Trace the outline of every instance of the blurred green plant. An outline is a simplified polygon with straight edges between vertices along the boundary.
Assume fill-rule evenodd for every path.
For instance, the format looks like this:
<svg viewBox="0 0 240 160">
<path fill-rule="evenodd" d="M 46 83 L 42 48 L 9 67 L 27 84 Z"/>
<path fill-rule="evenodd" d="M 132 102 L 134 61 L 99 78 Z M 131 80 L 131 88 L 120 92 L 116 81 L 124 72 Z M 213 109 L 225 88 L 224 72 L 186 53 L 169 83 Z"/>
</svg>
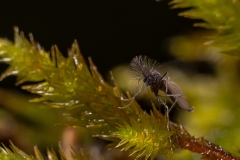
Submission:
<svg viewBox="0 0 240 160">
<path fill-rule="evenodd" d="M 28 96 L 21 94 L 15 90 L 0 89 L 0 134 L 0 141 L 6 143 L 9 139 L 11 140 L 22 149 L 27 150 L 32 147 L 33 144 L 38 144 L 39 150 L 45 150 L 46 146 L 52 144 L 55 149 L 58 145 L 53 143 L 58 142 L 61 137 L 61 133 L 66 126 L 61 125 L 55 126 L 55 124 L 60 122 L 60 118 L 62 119 L 61 121 L 64 122 L 67 117 L 63 117 L 61 111 L 57 111 L 54 109 L 40 103 L 28 103 L 29 98 L 34 96 Z M 49 135 L 47 137 L 44 135 Z"/>
<path fill-rule="evenodd" d="M 194 0 L 173 0 L 170 2 L 171 8 L 189 8 L 185 11 L 178 14 L 181 16 L 187 17 L 189 18 L 202 20 L 202 22 L 195 23 L 194 26 L 217 30 L 218 34 L 205 44 L 210 44 L 216 47 L 219 51 L 219 52 L 231 54 L 239 56 L 240 38 L 240 29 L 239 31 L 240 25 L 240 2 L 237 0 L 200 0 L 202 1 Z"/>
</svg>

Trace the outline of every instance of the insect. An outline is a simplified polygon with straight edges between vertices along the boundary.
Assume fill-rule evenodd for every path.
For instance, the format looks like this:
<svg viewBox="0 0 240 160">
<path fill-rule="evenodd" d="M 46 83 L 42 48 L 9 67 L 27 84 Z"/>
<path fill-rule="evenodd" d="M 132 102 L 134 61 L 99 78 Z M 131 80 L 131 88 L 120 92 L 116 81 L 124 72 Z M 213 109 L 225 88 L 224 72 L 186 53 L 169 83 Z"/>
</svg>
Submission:
<svg viewBox="0 0 240 160">
<path fill-rule="evenodd" d="M 133 100 L 126 106 L 121 108 L 124 108 L 130 105 L 137 95 L 141 93 L 142 91 L 148 87 L 150 87 L 151 90 L 154 94 L 160 103 L 161 103 L 165 106 L 167 114 L 168 114 L 175 105 L 179 108 L 186 111 L 192 111 L 193 107 L 189 106 L 189 105 L 186 98 L 184 94 L 180 88 L 176 83 L 172 82 L 168 76 L 168 72 L 166 72 L 162 75 L 158 70 L 160 66 L 158 62 L 149 58 L 146 56 L 139 55 L 141 56 L 138 56 L 134 57 L 130 64 L 130 71 L 133 76 L 134 79 L 138 80 L 138 84 L 141 80 L 143 80 L 143 84 L 140 89 L 132 98 L 128 99 L 121 99 L 124 100 Z M 171 107 L 168 107 L 165 102 L 160 98 L 162 97 L 169 97 L 172 102 L 172 103 Z M 159 90 L 163 91 L 165 94 L 160 95 L 159 93 L 158 95 Z"/>
</svg>

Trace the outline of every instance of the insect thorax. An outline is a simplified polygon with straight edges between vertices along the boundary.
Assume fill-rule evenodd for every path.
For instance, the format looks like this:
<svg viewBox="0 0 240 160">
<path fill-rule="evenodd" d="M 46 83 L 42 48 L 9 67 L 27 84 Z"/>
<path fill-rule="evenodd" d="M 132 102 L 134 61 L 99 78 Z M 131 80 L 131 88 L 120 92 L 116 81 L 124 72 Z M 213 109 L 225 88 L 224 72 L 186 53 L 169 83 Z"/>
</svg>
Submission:
<svg viewBox="0 0 240 160">
<path fill-rule="evenodd" d="M 143 80 L 143 82 L 144 82 L 146 86 L 150 86 L 151 89 L 154 94 L 157 95 L 159 90 L 164 90 L 165 86 L 165 81 L 164 81 L 162 76 L 159 72 L 155 71 L 153 71 L 149 73 Z"/>
</svg>

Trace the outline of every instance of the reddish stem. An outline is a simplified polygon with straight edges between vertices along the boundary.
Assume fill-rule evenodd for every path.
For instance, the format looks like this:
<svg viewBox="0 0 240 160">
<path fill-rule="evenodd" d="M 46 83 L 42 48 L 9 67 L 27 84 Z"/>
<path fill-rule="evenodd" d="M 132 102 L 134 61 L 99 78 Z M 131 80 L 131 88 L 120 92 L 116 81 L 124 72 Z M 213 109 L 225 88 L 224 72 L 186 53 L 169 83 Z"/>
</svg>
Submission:
<svg viewBox="0 0 240 160">
<path fill-rule="evenodd" d="M 189 135 L 186 131 L 181 129 L 181 131 L 178 135 L 177 133 L 177 140 L 179 144 L 182 149 L 186 149 L 188 150 L 202 155 L 203 157 L 204 158 L 212 160 L 220 159 L 223 160 L 240 160 L 240 158 L 223 149 L 221 146 L 211 143 L 213 142 L 208 141 L 203 138 L 196 138 L 192 136 Z"/>
</svg>

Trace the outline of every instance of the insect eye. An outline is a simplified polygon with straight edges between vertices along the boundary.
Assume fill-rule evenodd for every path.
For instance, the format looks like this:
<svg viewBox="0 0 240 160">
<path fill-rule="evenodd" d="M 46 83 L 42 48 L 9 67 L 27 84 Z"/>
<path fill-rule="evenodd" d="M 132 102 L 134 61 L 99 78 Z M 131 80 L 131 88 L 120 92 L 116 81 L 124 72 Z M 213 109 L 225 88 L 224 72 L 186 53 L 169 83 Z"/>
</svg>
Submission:
<svg viewBox="0 0 240 160">
<path fill-rule="evenodd" d="M 147 80 L 147 77 L 146 76 L 143 80 L 144 84 Z"/>
</svg>

